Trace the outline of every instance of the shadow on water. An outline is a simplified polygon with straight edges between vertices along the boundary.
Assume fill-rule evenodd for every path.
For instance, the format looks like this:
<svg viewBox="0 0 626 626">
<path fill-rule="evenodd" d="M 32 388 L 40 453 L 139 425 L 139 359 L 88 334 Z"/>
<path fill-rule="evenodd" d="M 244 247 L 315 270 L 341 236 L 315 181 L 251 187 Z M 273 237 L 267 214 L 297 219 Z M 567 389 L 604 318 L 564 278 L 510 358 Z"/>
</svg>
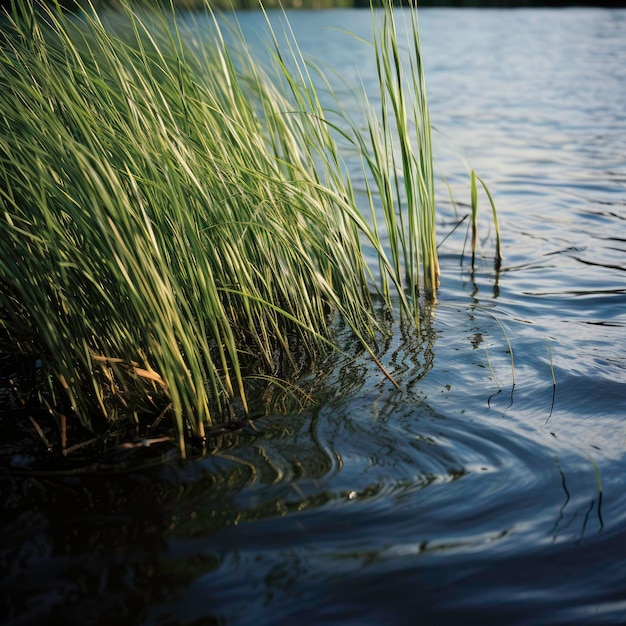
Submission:
<svg viewBox="0 0 626 626">
<path fill-rule="evenodd" d="M 619 531 L 605 532 L 605 523 L 626 512 L 603 509 L 591 459 L 567 446 L 561 449 L 548 432 L 525 432 L 506 414 L 529 404 L 524 388 L 512 402 L 486 404 L 486 389 L 494 385 L 487 367 L 479 390 L 467 386 L 466 377 L 476 378 L 477 353 L 492 345 L 506 355 L 506 342 L 494 339 L 501 327 L 479 322 L 477 311 L 443 307 L 423 332 L 399 327 L 381 351 L 381 362 L 402 384 L 398 391 L 367 356 L 356 350 L 335 356 L 324 384 L 327 394 L 317 408 L 294 415 L 272 414 L 256 421 L 255 426 L 233 435 L 220 452 L 181 464 L 174 459 L 158 467 L 134 472 L 90 472 L 60 476 L 3 476 L 0 483 L 8 519 L 0 542 L 4 622 L 16 624 L 78 624 L 345 623 L 358 618 L 359 624 L 414 623 L 417 615 L 434 622 L 475 614 L 514 623 L 531 593 L 536 611 L 557 610 L 568 597 L 568 606 L 575 607 L 576 587 L 570 584 L 571 568 L 580 568 L 580 551 L 591 566 L 603 568 L 603 582 L 615 583 L 609 543 L 625 539 Z M 448 368 L 434 369 L 434 341 Z M 551 593 L 541 594 L 542 581 L 549 575 Z M 463 403 L 454 393 L 462 389 Z"/>
</svg>

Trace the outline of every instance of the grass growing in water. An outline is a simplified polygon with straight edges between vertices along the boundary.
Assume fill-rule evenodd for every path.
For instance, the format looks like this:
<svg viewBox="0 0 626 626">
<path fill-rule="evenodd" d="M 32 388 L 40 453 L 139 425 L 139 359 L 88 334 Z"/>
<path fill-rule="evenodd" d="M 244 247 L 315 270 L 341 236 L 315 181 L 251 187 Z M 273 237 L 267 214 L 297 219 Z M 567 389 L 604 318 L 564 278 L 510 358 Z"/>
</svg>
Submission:
<svg viewBox="0 0 626 626">
<path fill-rule="evenodd" d="M 410 13 L 413 45 L 406 74 L 399 55 L 393 10 L 388 5 L 374 40 L 383 114 L 369 113 L 366 132 L 347 118 L 345 128 L 330 122 L 295 42 L 284 51 L 276 44 L 270 66 L 263 68 L 241 38 L 227 45 L 214 18 L 215 41 L 202 47 L 180 30 L 174 13 L 137 13 L 124 4 L 123 19 L 108 22 L 91 9 L 76 17 L 38 3 L 16 2 L 5 26 L 0 49 L 0 197 L 0 351 L 40 359 L 42 378 L 49 383 L 41 399 L 57 417 L 79 419 L 88 429 L 129 417 L 171 413 L 183 454 L 187 434 L 203 437 L 206 429 L 225 420 L 235 398 L 247 414 L 246 376 L 255 373 L 283 376 L 295 373 L 331 342 L 329 319 L 339 313 L 367 346 L 373 341 L 377 326 L 371 294 L 377 291 L 387 303 L 398 302 L 402 314 L 417 319 L 420 292 L 432 297 L 438 280 L 429 120 L 414 10 Z M 367 220 L 359 208 L 336 146 L 338 135 L 356 145 L 362 159 L 372 214 Z M 361 250 L 364 241 L 378 253 L 378 268 L 369 268 Z M 376 197 L 382 199 L 384 220 L 375 212 Z"/>
</svg>

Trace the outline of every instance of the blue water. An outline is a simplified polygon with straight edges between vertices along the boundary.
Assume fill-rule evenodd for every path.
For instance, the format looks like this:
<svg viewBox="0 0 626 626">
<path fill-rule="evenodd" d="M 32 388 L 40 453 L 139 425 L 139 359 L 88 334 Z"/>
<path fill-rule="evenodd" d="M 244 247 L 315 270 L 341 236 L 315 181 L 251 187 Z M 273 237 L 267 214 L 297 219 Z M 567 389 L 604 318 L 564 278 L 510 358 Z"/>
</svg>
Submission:
<svg viewBox="0 0 626 626">
<path fill-rule="evenodd" d="M 438 301 L 420 332 L 399 326 L 381 349 L 381 360 L 402 387 L 397 391 L 364 354 L 337 357 L 318 378 L 328 400 L 302 414 L 266 415 L 214 456 L 127 474 L 87 474 L 12 480 L 4 502 L 10 515 L 0 545 L 6 622 L 14 624 L 368 624 L 623 624 L 626 614 L 626 10 L 483 10 L 425 9 L 420 11 L 420 28 L 439 173 L 445 176 L 458 203 L 453 207 L 442 177 L 439 181 L 439 239 L 442 271 Z M 371 50 L 341 29 L 368 40 L 372 36 L 369 11 L 290 12 L 289 18 L 302 49 L 355 85 L 375 81 Z M 451 232 L 469 208 L 469 166 L 487 182 L 498 206 L 504 258 L 499 273 L 493 263 L 494 240 L 487 199 L 481 196 L 481 249 L 473 272 L 465 249 L 466 223 Z M 259 32 L 263 19 L 256 12 L 239 16 L 247 33 Z"/>
</svg>

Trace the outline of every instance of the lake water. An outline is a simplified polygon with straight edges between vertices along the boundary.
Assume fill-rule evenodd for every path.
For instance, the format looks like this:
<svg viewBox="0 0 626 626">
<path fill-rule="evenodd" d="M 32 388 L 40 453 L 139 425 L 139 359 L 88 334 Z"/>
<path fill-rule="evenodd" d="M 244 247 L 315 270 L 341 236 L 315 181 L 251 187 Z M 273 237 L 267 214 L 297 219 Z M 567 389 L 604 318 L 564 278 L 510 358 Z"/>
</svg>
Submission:
<svg viewBox="0 0 626 626">
<path fill-rule="evenodd" d="M 438 167 L 456 194 L 458 216 L 440 182 L 438 235 L 442 241 L 468 209 L 469 175 L 464 159 L 488 184 L 499 209 L 504 261 L 496 274 L 487 198 L 481 197 L 481 252 L 473 272 L 463 252 L 466 227 L 464 222 L 441 245 L 442 280 L 437 303 L 422 333 L 399 327 L 383 348 L 381 360 L 401 384 L 397 391 L 363 355 L 338 361 L 327 377 L 328 401 L 300 415 L 271 415 L 257 422 L 258 432 L 245 430 L 223 454 L 131 473 L 1 479 L 7 521 L 0 544 L 4 622 L 14 624 L 363 624 L 623 624 L 626 620 L 626 10 L 420 10 L 420 26 Z M 350 82 L 372 84 L 375 70 L 368 47 L 337 29 L 371 38 L 369 11 L 290 12 L 291 24 L 304 51 L 333 67 Z M 256 32 L 263 18 L 256 12 L 241 14 L 243 29 Z"/>
</svg>

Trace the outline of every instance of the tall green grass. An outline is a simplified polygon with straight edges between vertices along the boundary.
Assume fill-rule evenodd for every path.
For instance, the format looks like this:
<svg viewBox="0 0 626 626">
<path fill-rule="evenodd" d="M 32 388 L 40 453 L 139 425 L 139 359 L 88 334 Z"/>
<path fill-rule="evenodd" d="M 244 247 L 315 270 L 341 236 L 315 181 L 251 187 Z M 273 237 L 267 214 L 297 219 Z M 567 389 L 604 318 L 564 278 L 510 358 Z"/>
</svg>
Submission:
<svg viewBox="0 0 626 626">
<path fill-rule="evenodd" d="M 235 399 L 247 414 L 247 376 L 290 377 L 332 343 L 328 321 L 340 314 L 370 351 L 377 327 L 372 294 L 417 320 L 420 293 L 432 298 L 438 281 L 430 126 L 419 47 L 416 10 L 411 11 L 409 67 L 401 61 L 393 9 L 385 7 L 382 22 L 374 21 L 374 45 L 382 105 L 378 113 L 368 107 L 368 129 L 363 131 L 348 117 L 339 125 L 322 104 L 315 82 L 292 37 L 283 45 L 275 38 L 270 63 L 261 65 L 240 34 L 227 40 L 213 15 L 214 40 L 207 46 L 194 41 L 172 12 L 136 12 L 128 5 L 113 19 L 90 8 L 76 17 L 41 2 L 16 1 L 3 27 L 0 60 L 0 351 L 39 358 L 50 391 L 40 398 L 54 413 L 77 419 L 90 428 L 124 419 L 171 414 L 182 452 L 188 434 L 204 437 L 205 429 L 228 419 Z M 338 138 L 356 147 L 362 160 L 370 207 L 359 207 L 338 148 Z M 362 248 L 365 243 L 378 254 L 376 267 L 368 267 Z M 375 207 L 382 200 L 383 219 Z"/>
</svg>

